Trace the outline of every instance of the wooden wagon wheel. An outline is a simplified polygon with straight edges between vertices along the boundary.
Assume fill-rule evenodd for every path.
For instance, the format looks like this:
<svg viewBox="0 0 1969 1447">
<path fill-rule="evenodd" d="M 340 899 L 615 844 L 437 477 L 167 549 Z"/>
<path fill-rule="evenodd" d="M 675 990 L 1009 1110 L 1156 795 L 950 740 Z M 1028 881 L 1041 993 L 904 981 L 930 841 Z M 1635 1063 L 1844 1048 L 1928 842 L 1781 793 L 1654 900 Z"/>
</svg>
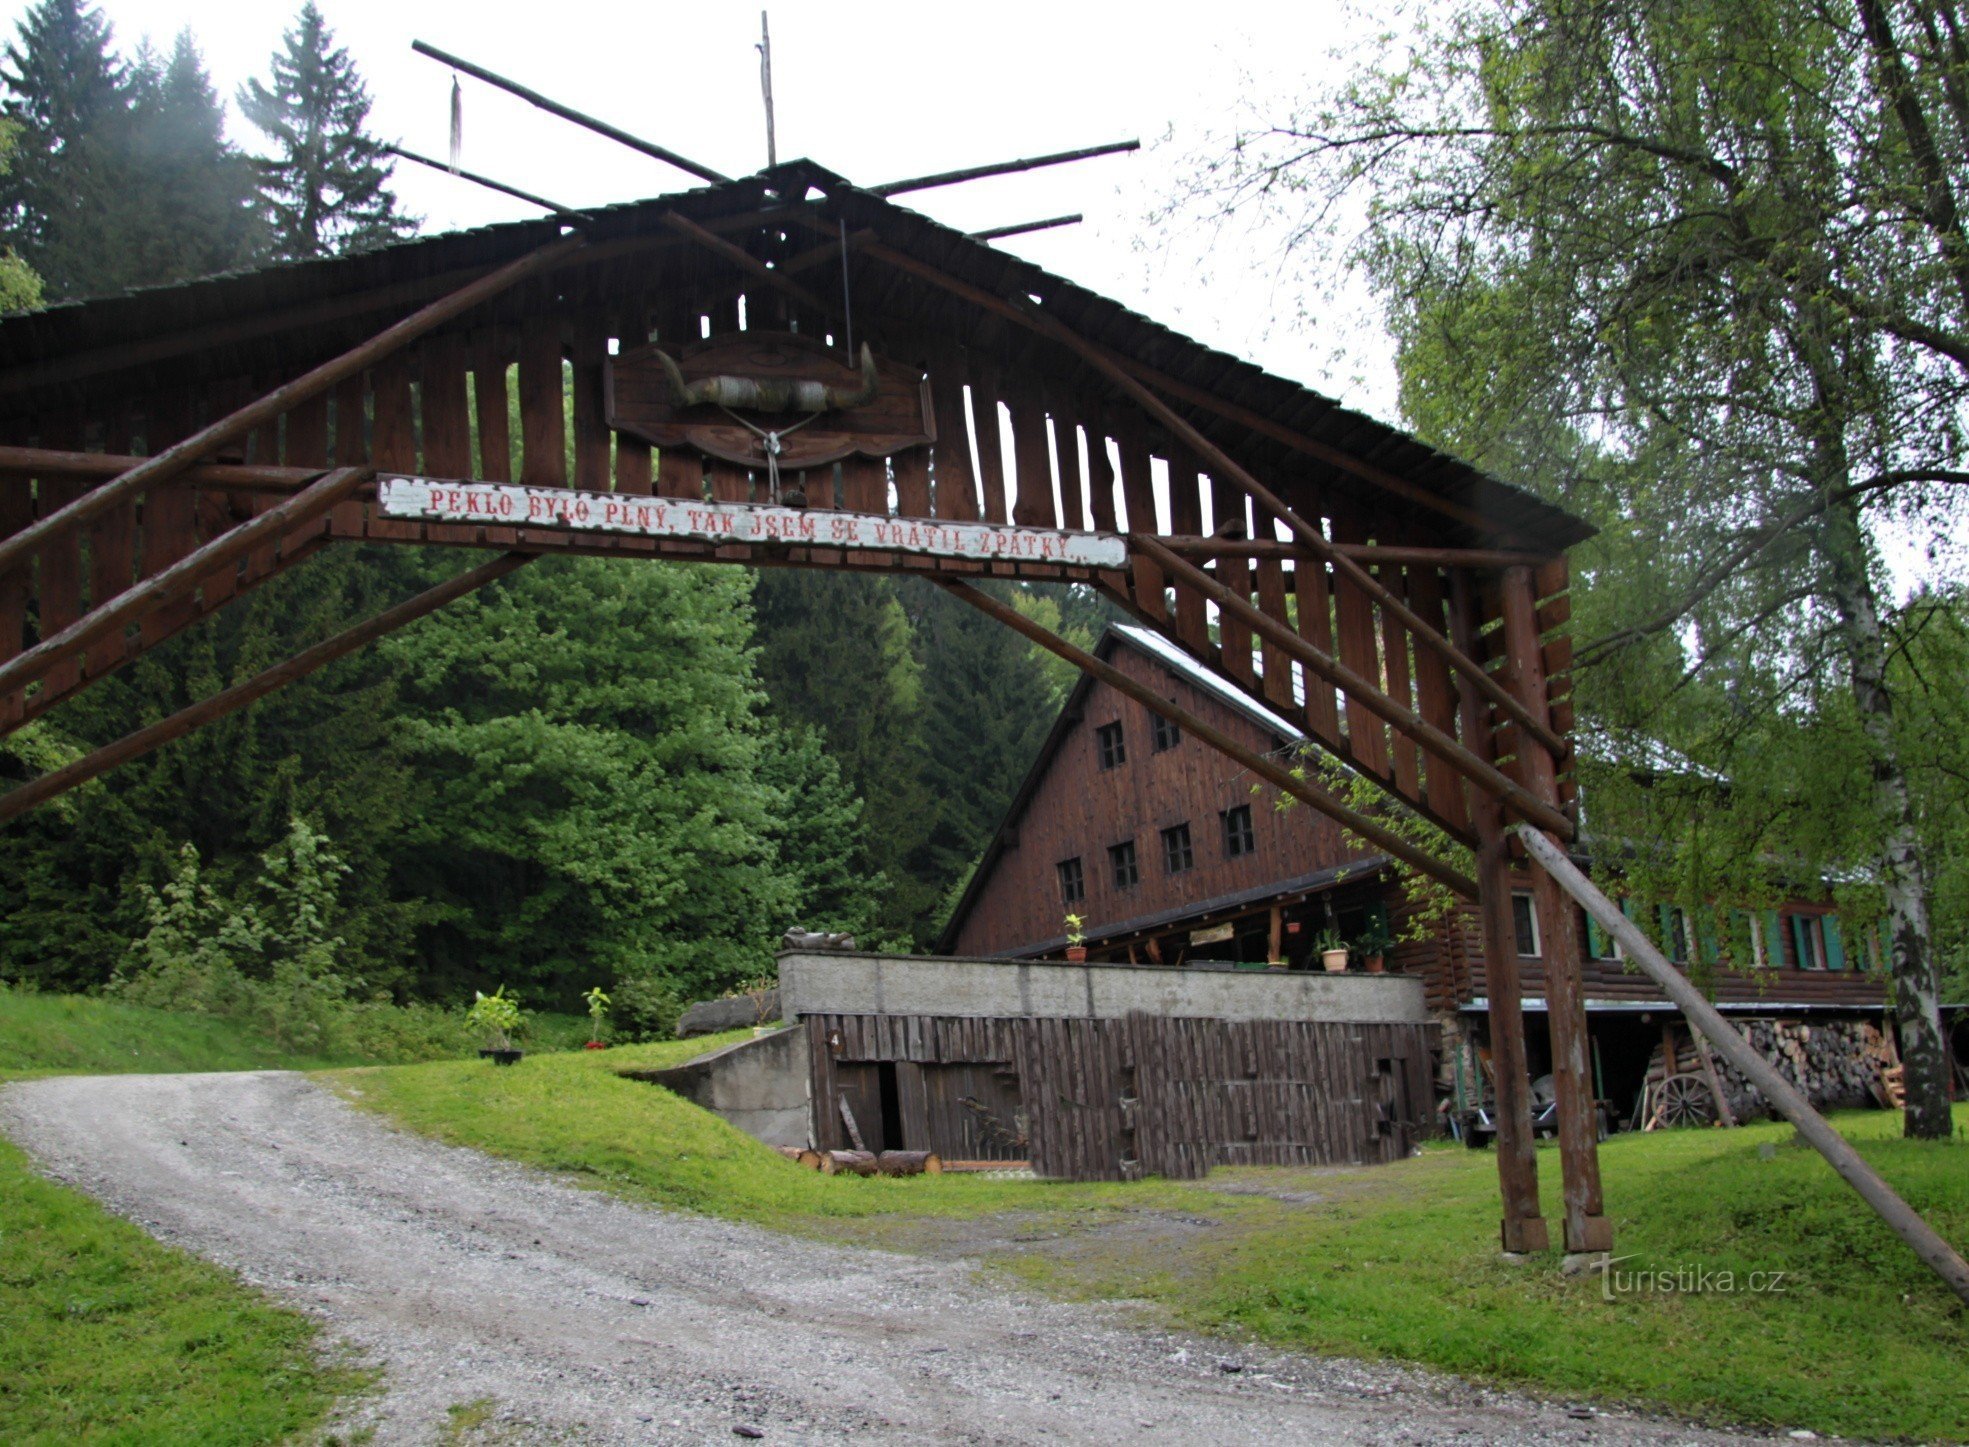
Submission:
<svg viewBox="0 0 1969 1447">
<path fill-rule="evenodd" d="M 1666 1126 L 1709 1125 L 1715 1120 L 1715 1101 L 1708 1081 L 1702 1073 L 1688 1072 L 1671 1076 L 1656 1085 L 1654 1120 Z"/>
</svg>

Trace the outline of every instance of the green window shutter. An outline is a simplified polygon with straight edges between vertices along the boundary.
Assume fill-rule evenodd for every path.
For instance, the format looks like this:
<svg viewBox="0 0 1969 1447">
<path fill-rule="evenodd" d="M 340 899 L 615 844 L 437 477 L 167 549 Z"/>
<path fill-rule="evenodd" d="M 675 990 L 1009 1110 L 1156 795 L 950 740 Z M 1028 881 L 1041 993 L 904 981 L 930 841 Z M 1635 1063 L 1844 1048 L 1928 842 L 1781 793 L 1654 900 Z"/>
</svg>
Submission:
<svg viewBox="0 0 1969 1447">
<path fill-rule="evenodd" d="M 1823 935 L 1827 969 L 1832 970 L 1843 970 L 1847 967 L 1839 921 L 1836 914 L 1829 914 L 1823 917 Z"/>
<path fill-rule="evenodd" d="M 1586 923 L 1588 947 L 1591 958 L 1598 960 L 1611 957 L 1612 952 L 1608 938 L 1594 918 L 1589 913 L 1586 917 Z"/>
<path fill-rule="evenodd" d="M 1773 969 L 1782 968 L 1785 962 L 1784 935 L 1780 917 L 1775 910 L 1763 911 L 1763 924 L 1765 939 L 1765 965 Z"/>
<path fill-rule="evenodd" d="M 1702 962 L 1713 965 L 1721 961 L 1721 947 L 1717 932 L 1714 911 L 1704 907 L 1695 914 L 1696 955 Z"/>
</svg>

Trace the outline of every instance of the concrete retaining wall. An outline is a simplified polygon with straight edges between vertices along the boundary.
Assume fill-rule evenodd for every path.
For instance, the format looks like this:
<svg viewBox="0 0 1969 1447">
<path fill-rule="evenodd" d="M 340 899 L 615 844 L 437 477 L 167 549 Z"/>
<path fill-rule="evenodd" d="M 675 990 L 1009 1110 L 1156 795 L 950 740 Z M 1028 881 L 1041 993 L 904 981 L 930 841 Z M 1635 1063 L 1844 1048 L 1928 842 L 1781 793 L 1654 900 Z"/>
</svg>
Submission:
<svg viewBox="0 0 1969 1447">
<path fill-rule="evenodd" d="M 660 1070 L 627 1071 L 623 1074 L 668 1088 L 769 1145 L 808 1146 L 811 1136 L 809 1055 L 806 1029 L 788 1028 L 719 1049 L 678 1066 Z"/>
<path fill-rule="evenodd" d="M 1121 1018 L 1136 1010 L 1163 1017 L 1363 1023 L 1418 1024 L 1428 1021 L 1421 978 L 1412 976 L 1233 970 L 1178 967 L 789 951 L 779 956 L 781 1003 L 786 1020 L 813 1014 L 881 1014 L 1005 1018 Z"/>
</svg>

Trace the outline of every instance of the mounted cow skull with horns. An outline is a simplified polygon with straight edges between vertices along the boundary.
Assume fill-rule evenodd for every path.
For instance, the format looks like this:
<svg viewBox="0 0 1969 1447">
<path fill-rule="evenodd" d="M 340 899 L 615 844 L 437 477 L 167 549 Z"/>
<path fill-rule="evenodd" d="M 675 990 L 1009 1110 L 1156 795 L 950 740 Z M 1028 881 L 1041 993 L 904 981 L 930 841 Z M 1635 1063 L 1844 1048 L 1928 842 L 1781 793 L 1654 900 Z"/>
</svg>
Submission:
<svg viewBox="0 0 1969 1447">
<path fill-rule="evenodd" d="M 876 398 L 881 383 L 873 355 L 865 343 L 860 352 L 860 385 L 852 390 L 815 380 L 795 378 L 760 378 L 720 374 L 687 381 L 674 358 L 659 350 L 653 353 L 669 382 L 672 402 L 680 408 L 713 403 L 727 408 L 769 413 L 795 412 L 813 414 L 864 407 Z"/>
</svg>

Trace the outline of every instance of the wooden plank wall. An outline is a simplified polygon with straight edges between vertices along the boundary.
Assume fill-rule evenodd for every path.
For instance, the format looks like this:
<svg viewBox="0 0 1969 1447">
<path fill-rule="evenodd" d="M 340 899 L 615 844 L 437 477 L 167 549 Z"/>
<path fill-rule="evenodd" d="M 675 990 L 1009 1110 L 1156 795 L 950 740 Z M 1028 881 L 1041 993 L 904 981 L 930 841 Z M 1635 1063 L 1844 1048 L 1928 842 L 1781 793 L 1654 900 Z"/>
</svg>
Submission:
<svg viewBox="0 0 1969 1447">
<path fill-rule="evenodd" d="M 1400 1160 L 1433 1131 L 1435 1026 L 1168 1018 L 1137 1013 L 1124 1019 L 964 1019 L 922 1016 L 809 1016 L 819 1147 L 838 1150 L 846 1142 L 837 1102 L 848 1097 L 866 1137 L 871 1129 L 867 1066 L 884 1060 L 934 1073 L 970 1064 L 1013 1067 L 1017 1082 L 999 1101 L 1016 1100 L 1029 1134 L 1030 1162 L 1041 1176 L 1071 1179 L 1197 1178 L 1219 1165 L 1361 1164 Z M 1005 1159 L 1001 1144 L 958 1135 L 971 1113 L 932 1106 L 919 1117 L 904 1088 L 902 1137 L 954 1158 Z"/>
</svg>

